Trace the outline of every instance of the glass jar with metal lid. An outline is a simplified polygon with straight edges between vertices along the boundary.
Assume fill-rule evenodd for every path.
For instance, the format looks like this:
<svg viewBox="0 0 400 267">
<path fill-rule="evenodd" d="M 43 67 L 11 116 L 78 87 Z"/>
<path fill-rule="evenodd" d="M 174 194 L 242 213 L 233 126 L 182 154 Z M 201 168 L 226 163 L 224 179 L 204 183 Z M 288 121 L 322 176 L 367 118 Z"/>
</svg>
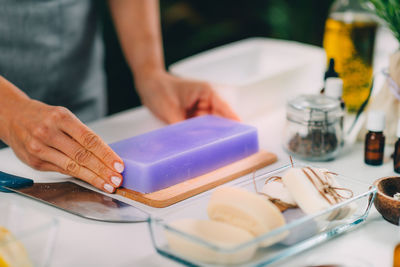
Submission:
<svg viewBox="0 0 400 267">
<path fill-rule="evenodd" d="M 343 121 L 344 113 L 339 100 L 323 95 L 301 95 L 287 103 L 287 119 L 284 137 L 284 147 L 289 154 L 302 159 L 314 161 L 324 161 L 332 159 L 337 155 L 344 142 L 343 129 Z"/>
</svg>

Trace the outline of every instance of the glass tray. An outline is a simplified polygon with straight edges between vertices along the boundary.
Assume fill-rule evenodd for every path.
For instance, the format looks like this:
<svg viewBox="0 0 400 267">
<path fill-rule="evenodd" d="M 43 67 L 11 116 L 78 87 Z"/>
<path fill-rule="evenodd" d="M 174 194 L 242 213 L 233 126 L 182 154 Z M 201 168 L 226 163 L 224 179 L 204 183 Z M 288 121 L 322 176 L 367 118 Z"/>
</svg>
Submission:
<svg viewBox="0 0 400 267">
<path fill-rule="evenodd" d="M 0 241 L 0 258 L 2 256 L 1 251 L 9 251 L 9 249 L 18 243 L 22 244 L 28 255 L 30 261 L 34 267 L 45 267 L 50 266 L 50 263 L 53 252 L 54 244 L 58 228 L 58 221 L 54 218 L 31 209 L 17 205 L 7 200 L 1 199 L 0 206 L 0 226 L 5 227 L 14 236 L 16 240 Z"/>
<path fill-rule="evenodd" d="M 268 265 L 296 254 L 348 231 L 356 227 L 366 220 L 375 196 L 376 189 L 367 184 L 339 175 L 335 178 L 342 186 L 351 189 L 355 196 L 330 207 L 329 209 L 310 215 L 305 215 L 278 228 L 270 232 L 234 247 L 226 248 L 213 244 L 189 234 L 183 232 L 168 225 L 172 221 L 179 219 L 189 218 L 200 219 L 208 219 L 207 212 L 207 207 L 212 190 L 199 197 L 186 203 L 177 209 L 170 211 L 162 216 L 158 217 L 151 217 L 149 220 L 149 226 L 153 244 L 158 253 L 168 258 L 183 264 L 191 266 L 226 266 L 226 264 L 211 264 L 198 261 L 188 258 L 169 248 L 165 234 L 166 230 L 194 243 L 202 248 L 207 248 L 215 252 L 225 254 L 240 253 L 251 247 L 265 241 L 271 240 L 285 232 L 293 233 L 312 223 L 318 225 L 317 230 L 301 239 L 291 243 L 290 245 L 280 243 L 264 248 L 259 247 L 250 261 L 236 265 L 231 263 L 230 266 L 253 266 Z M 271 172 L 244 181 L 229 185 L 246 189 L 252 192 L 255 192 L 255 184 L 260 192 L 267 177 L 280 176 L 292 166 L 288 165 Z M 352 215 L 340 220 L 328 220 L 327 218 L 333 211 L 356 204 L 356 210 Z M 306 167 L 303 165 L 295 164 L 295 167 Z"/>
</svg>

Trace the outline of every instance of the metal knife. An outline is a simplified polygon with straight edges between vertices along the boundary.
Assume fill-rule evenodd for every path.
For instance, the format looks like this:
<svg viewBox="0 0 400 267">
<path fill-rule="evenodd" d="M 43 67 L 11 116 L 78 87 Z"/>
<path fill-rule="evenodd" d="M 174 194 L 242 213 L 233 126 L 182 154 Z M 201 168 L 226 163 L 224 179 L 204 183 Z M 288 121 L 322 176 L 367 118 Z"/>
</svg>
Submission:
<svg viewBox="0 0 400 267">
<path fill-rule="evenodd" d="M 30 179 L 17 176 L 6 173 L 0 171 L 0 191 L 5 192 L 14 192 L 60 209 L 84 218 L 98 221 L 118 223 L 129 223 L 144 222 L 148 220 L 149 214 L 137 208 L 120 201 L 81 186 L 72 182 L 36 183 Z"/>
</svg>

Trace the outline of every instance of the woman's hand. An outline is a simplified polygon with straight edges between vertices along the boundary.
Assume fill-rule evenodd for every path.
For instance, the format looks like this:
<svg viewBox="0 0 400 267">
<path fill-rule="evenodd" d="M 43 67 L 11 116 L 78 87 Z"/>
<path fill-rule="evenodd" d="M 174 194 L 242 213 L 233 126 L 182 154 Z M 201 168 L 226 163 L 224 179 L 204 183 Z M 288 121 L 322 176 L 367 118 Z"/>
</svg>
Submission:
<svg viewBox="0 0 400 267">
<path fill-rule="evenodd" d="M 109 1 L 110 8 L 114 23 L 125 57 L 134 77 L 137 90 L 141 98 L 143 104 L 147 106 L 154 114 L 165 122 L 172 123 L 196 116 L 206 114 L 213 114 L 237 120 L 239 119 L 226 102 L 219 97 L 208 83 L 175 77 L 169 74 L 165 71 L 162 44 L 161 31 L 159 17 L 159 0 L 154 0 L 122 1 Z"/>
<path fill-rule="evenodd" d="M 136 74 L 136 86 L 142 101 L 154 114 L 162 120 L 168 123 L 174 123 L 192 117 L 208 114 L 212 114 L 236 120 L 240 119 L 226 102 L 220 98 L 208 83 L 199 81 L 185 79 L 174 76 L 164 71 L 158 71 L 150 74 L 140 76 Z"/>
<path fill-rule="evenodd" d="M 124 168 L 123 162 L 108 145 L 103 142 L 100 137 L 95 134 L 67 109 L 62 107 L 52 106 L 27 98 L 22 100 L 17 101 L 13 107 L 8 107 L 7 116 L 2 115 L 2 121 L 5 122 L 6 131 L 3 131 L 3 141 L 7 143 L 21 160 L 36 169 L 44 171 L 55 171 L 79 178 L 106 192 L 111 193 L 122 184 L 122 175 L 120 174 Z"/>
</svg>

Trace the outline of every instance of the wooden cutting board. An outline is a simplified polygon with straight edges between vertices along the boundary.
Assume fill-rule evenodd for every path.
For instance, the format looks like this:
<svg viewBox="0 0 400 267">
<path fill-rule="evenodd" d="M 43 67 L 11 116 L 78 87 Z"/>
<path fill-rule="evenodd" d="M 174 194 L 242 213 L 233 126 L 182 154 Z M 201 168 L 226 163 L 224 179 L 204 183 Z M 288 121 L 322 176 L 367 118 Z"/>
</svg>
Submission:
<svg viewBox="0 0 400 267">
<path fill-rule="evenodd" d="M 230 181 L 276 162 L 277 158 L 275 154 L 262 150 L 248 157 L 201 176 L 197 177 L 155 192 L 145 194 L 128 189 L 122 188 L 117 189 L 116 193 L 128 198 L 142 203 L 152 207 L 161 208 L 166 207 L 193 196 Z"/>
</svg>

